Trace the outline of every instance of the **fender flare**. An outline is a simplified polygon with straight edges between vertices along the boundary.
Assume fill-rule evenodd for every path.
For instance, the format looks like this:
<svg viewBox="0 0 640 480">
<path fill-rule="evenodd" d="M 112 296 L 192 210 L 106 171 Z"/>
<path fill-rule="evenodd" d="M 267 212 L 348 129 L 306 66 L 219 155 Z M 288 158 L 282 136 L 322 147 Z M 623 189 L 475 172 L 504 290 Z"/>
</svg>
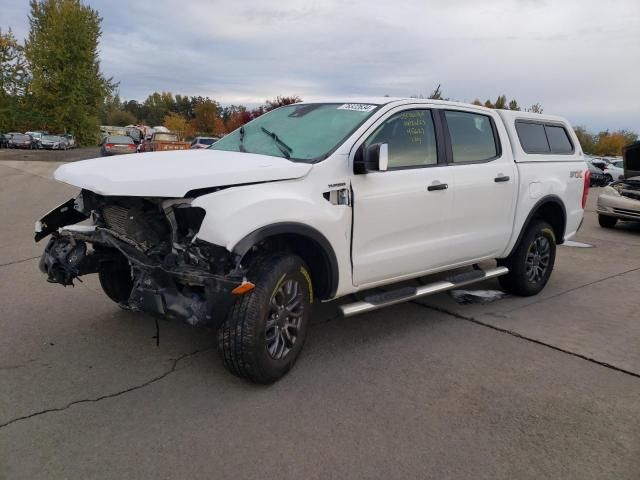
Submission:
<svg viewBox="0 0 640 480">
<path fill-rule="evenodd" d="M 547 204 L 554 204 L 560 207 L 563 213 L 564 218 L 564 222 L 561 233 L 556 241 L 557 245 L 564 243 L 564 235 L 566 228 L 566 223 L 567 217 L 566 208 L 561 198 L 553 194 L 551 195 L 547 195 L 538 200 L 531 209 L 519 233 L 516 241 L 506 257 L 510 256 L 518 246 L 535 215 L 541 207 Z"/>
<path fill-rule="evenodd" d="M 261 227 L 248 234 L 238 242 L 231 250 L 233 254 L 243 258 L 252 247 L 263 240 L 270 237 L 286 234 L 292 234 L 305 237 L 317 244 L 323 252 L 323 260 L 328 270 L 328 276 L 327 280 L 329 285 L 327 298 L 333 298 L 337 291 L 339 279 L 339 266 L 335 252 L 330 242 L 320 231 L 306 224 L 294 222 L 281 222 Z"/>
</svg>

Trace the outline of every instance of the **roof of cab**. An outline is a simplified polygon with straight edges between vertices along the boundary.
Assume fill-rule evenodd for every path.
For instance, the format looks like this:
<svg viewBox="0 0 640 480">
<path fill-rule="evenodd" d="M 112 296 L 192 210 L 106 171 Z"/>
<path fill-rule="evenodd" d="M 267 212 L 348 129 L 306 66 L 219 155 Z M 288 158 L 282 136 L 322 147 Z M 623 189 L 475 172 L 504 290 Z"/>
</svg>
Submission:
<svg viewBox="0 0 640 480">
<path fill-rule="evenodd" d="M 360 104 L 379 105 L 417 103 L 420 104 L 431 104 L 471 108 L 488 111 L 495 111 L 495 110 L 480 106 L 467 103 L 444 100 L 425 99 L 408 97 L 327 97 L 325 98 L 315 98 L 303 101 L 300 103 L 324 103 L 347 104 L 351 103 Z"/>
</svg>

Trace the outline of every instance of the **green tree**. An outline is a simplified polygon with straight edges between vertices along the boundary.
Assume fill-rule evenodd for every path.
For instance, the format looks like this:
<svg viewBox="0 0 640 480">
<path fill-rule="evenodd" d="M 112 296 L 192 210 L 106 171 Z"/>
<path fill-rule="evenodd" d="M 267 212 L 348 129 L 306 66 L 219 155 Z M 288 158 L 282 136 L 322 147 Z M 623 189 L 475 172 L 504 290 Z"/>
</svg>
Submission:
<svg viewBox="0 0 640 480">
<path fill-rule="evenodd" d="M 54 131 L 67 131 L 73 133 L 80 143 L 93 143 L 98 135 L 99 114 L 105 99 L 114 88 L 114 84 L 101 73 L 98 55 L 98 42 L 101 35 L 101 19 L 97 11 L 77 0 L 30 0 L 30 31 L 25 49 L 26 57 L 29 62 L 32 75 L 30 88 L 34 107 L 41 112 L 47 123 L 41 126 Z"/>
<path fill-rule="evenodd" d="M 516 111 L 520 111 L 521 109 L 518 103 L 518 102 L 514 99 L 509 102 L 508 109 L 511 110 Z"/>
<path fill-rule="evenodd" d="M 13 97 L 24 96 L 28 83 L 28 72 L 27 61 L 24 54 L 24 47 L 18 43 L 11 29 L 4 34 L 0 28 L 0 96 Z"/>
<path fill-rule="evenodd" d="M 574 127 L 574 131 L 579 141 L 581 146 L 584 153 L 591 154 L 595 154 L 596 150 L 596 139 L 594 135 L 587 131 L 587 129 L 583 126 Z"/>
<path fill-rule="evenodd" d="M 502 95 L 497 98 L 495 103 L 494 106 L 495 109 L 507 109 L 507 97 L 504 95 Z"/>
<path fill-rule="evenodd" d="M 10 28 L 6 33 L 0 32 L 0 131 L 13 130 L 17 129 L 26 130 L 30 128 L 32 122 L 37 120 L 37 116 L 24 107 L 27 100 L 27 92 L 29 83 L 28 64 L 24 55 L 24 47 L 18 43 Z"/>
<path fill-rule="evenodd" d="M 129 112 L 124 110 L 118 109 L 111 109 L 107 114 L 106 120 L 106 124 L 112 126 L 123 126 L 132 125 L 136 124 L 136 118 Z"/>
</svg>

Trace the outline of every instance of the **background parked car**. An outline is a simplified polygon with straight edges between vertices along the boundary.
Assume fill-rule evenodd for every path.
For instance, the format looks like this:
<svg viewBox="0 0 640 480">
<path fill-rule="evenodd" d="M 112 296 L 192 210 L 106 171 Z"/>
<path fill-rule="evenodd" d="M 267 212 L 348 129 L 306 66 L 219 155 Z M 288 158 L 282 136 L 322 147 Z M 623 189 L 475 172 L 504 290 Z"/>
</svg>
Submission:
<svg viewBox="0 0 640 480">
<path fill-rule="evenodd" d="M 624 171 L 623 160 L 610 160 L 608 164 L 604 167 L 604 174 L 607 180 L 607 184 L 613 181 L 623 180 L 625 178 Z"/>
<path fill-rule="evenodd" d="M 9 134 L 0 134 L 0 148 L 8 148 L 8 143 L 10 138 Z"/>
<path fill-rule="evenodd" d="M 75 138 L 73 135 L 69 134 L 60 135 L 66 139 L 69 148 L 75 148 L 76 144 Z"/>
<path fill-rule="evenodd" d="M 197 137 L 192 140 L 190 148 L 193 149 L 198 149 L 207 148 L 220 139 L 216 137 Z"/>
<path fill-rule="evenodd" d="M 39 148 L 39 143 L 31 135 L 23 134 L 13 134 L 9 142 L 9 148 L 32 149 Z"/>
<path fill-rule="evenodd" d="M 586 158 L 586 162 L 590 172 L 590 186 L 603 186 L 609 183 L 606 178 L 603 170 L 597 167 L 593 164 L 591 159 Z"/>
<path fill-rule="evenodd" d="M 29 135 L 36 141 L 38 149 L 39 148 L 41 148 L 41 144 L 43 133 L 40 131 L 29 131 L 24 134 Z"/>
<path fill-rule="evenodd" d="M 137 153 L 137 147 L 132 137 L 120 135 L 106 136 L 101 145 L 101 156 L 107 156 L 121 154 Z"/>
<path fill-rule="evenodd" d="M 47 135 L 43 135 L 41 141 L 41 146 L 43 149 L 60 150 L 67 150 L 69 147 L 67 140 L 63 136 Z"/>
</svg>

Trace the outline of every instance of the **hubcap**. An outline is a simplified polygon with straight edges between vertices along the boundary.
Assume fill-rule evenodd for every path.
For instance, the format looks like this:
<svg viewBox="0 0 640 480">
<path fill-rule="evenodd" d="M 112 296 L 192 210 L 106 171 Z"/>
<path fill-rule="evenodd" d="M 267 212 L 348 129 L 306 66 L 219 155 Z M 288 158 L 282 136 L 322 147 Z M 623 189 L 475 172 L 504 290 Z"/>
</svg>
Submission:
<svg viewBox="0 0 640 480">
<path fill-rule="evenodd" d="M 270 303 L 265 332 L 266 349 L 271 357 L 277 360 L 283 359 L 290 352 L 299 336 L 299 331 L 304 310 L 303 292 L 299 284 L 296 280 L 290 279 L 283 283 L 272 298 Z"/>
<path fill-rule="evenodd" d="M 526 272 L 527 280 L 532 283 L 538 283 L 543 280 L 549 266 L 551 247 L 549 239 L 541 233 L 536 236 L 529 249 L 526 262 Z"/>
</svg>

